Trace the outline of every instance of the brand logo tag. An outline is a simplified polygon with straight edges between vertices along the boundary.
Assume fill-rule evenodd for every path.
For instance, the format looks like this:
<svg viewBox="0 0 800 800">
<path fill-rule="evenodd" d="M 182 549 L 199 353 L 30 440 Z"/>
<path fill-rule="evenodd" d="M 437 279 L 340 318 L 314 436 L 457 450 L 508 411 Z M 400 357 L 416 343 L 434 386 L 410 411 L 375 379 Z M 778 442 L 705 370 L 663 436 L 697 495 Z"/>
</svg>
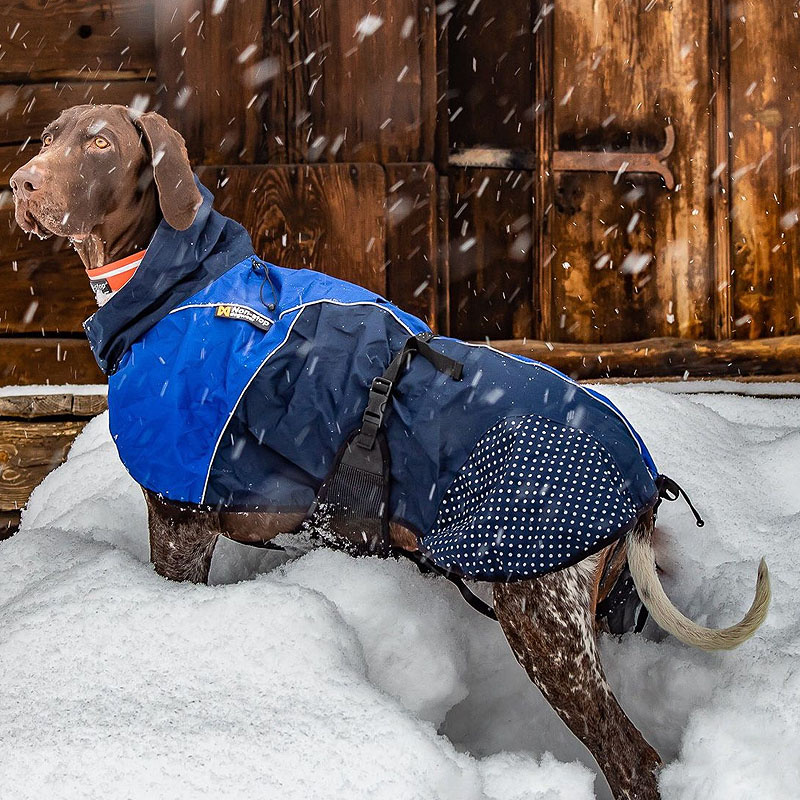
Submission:
<svg viewBox="0 0 800 800">
<path fill-rule="evenodd" d="M 249 307 L 237 304 L 224 304 L 216 306 L 215 316 L 219 318 L 239 320 L 247 322 L 264 331 L 269 330 L 273 323 L 268 317 L 260 313 Z"/>
</svg>

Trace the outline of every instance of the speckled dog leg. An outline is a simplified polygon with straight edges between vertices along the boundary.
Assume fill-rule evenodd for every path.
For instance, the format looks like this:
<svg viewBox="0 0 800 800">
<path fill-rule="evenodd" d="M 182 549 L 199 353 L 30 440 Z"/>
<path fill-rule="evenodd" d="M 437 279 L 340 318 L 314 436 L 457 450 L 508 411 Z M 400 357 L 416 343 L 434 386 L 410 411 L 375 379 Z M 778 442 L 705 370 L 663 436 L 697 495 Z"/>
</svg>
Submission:
<svg viewBox="0 0 800 800">
<path fill-rule="evenodd" d="M 499 622 L 517 659 L 554 709 L 577 737 L 586 745 L 602 770 L 616 800 L 657 800 L 659 796 L 655 772 L 661 763 L 659 756 L 623 712 L 606 681 L 600 662 L 594 627 L 594 612 L 592 608 L 593 576 L 597 557 L 592 557 L 573 567 L 529 581 L 494 585 L 494 603 Z"/>
</svg>

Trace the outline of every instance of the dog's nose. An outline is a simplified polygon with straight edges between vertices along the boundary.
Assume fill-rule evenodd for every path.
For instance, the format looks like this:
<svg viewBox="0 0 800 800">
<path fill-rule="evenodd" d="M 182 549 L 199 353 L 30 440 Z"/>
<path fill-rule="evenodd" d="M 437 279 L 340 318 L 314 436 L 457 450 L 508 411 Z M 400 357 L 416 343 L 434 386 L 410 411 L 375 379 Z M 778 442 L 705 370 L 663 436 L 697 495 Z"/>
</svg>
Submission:
<svg viewBox="0 0 800 800">
<path fill-rule="evenodd" d="M 25 165 L 17 170 L 11 177 L 10 181 L 10 185 L 13 192 L 26 198 L 33 192 L 41 187 L 44 181 L 44 173 L 40 170 L 33 166 Z"/>
</svg>

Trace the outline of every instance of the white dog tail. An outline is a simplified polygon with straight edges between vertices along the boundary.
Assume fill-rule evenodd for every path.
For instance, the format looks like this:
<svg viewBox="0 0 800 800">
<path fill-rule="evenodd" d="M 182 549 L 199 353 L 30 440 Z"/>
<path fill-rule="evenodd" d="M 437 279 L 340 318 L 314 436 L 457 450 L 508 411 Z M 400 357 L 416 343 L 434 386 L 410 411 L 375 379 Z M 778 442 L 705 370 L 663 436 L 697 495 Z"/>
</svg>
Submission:
<svg viewBox="0 0 800 800">
<path fill-rule="evenodd" d="M 641 601 L 660 627 L 684 643 L 706 650 L 734 649 L 754 634 L 766 617 L 771 597 L 769 574 L 765 560 L 762 558 L 759 566 L 754 600 L 750 608 L 741 621 L 724 629 L 707 628 L 697 624 L 682 614 L 668 598 L 658 576 L 652 544 L 653 523 L 652 519 L 639 523 L 627 537 L 627 553 L 629 568 Z"/>
</svg>

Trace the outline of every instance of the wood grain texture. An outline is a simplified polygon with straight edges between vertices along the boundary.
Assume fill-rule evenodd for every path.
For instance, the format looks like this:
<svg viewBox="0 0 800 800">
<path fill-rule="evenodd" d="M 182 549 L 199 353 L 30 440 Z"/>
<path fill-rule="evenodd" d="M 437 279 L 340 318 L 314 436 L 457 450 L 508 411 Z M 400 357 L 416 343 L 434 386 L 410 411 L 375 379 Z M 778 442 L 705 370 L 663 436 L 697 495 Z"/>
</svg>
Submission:
<svg viewBox="0 0 800 800">
<path fill-rule="evenodd" d="M 450 146 L 456 148 L 485 145 L 504 148 L 531 148 L 533 143 L 535 69 L 538 65 L 532 54 L 532 0 L 505 0 L 501 12 L 495 3 L 465 0 L 456 4 L 447 25 L 449 60 L 448 78 Z"/>
<path fill-rule="evenodd" d="M 184 133 L 192 156 L 206 164 L 270 162 L 301 163 L 324 161 L 417 161 L 433 159 L 436 104 L 435 23 L 433 6 L 421 0 L 393 0 L 378 10 L 370 0 L 352 0 L 346 4 L 332 0 L 230 0 L 220 14 L 214 14 L 212 3 L 202 0 L 167 0 L 157 4 L 158 70 L 167 87 L 167 117 Z M 370 36 L 357 32 L 360 21 L 371 14 L 382 22 Z"/>
<path fill-rule="evenodd" d="M 708 186 L 713 168 L 709 162 L 711 134 L 709 119 L 710 88 L 708 47 L 709 13 L 705 4 L 659 0 L 579 0 L 554 7 L 554 115 L 556 146 L 562 150 L 658 151 L 664 144 L 666 125 L 673 124 L 678 141 L 668 163 L 679 184 L 674 192 L 666 191 L 660 178 L 635 177 L 615 182 L 615 176 L 567 174 L 557 176 L 552 238 L 556 252 L 550 272 L 552 288 L 552 337 L 563 341 L 588 342 L 624 341 L 659 334 L 701 339 L 715 336 L 713 320 L 714 273 L 712 257 L 713 228 Z"/>
<path fill-rule="evenodd" d="M 22 143 L 29 139 L 38 140 L 42 129 L 65 109 L 75 105 L 88 103 L 129 104 L 136 99 L 143 105 L 146 100 L 148 110 L 157 110 L 160 102 L 155 94 L 157 86 L 156 81 L 130 80 L 118 81 L 55 82 L 27 84 L 0 84 L 0 143 Z M 29 158 L 37 151 L 32 147 Z"/>
<path fill-rule="evenodd" d="M 260 80 L 268 72 L 266 65 L 260 77 L 252 71 L 265 57 L 265 39 L 269 34 L 273 13 L 271 0 L 229 0 L 220 13 L 214 13 L 214 4 L 205 0 L 160 0 L 155 7 L 158 76 L 165 86 L 164 111 L 170 122 L 184 135 L 191 158 L 206 164 L 249 163 L 257 161 L 264 146 L 261 114 L 272 80 Z"/>
<path fill-rule="evenodd" d="M 107 399 L 105 395 L 76 395 L 66 393 L 58 394 L 0 396 L 0 418 L 11 419 L 33 419 L 47 417 L 71 416 L 76 417 L 91 417 L 103 412 L 107 407 Z"/>
<path fill-rule="evenodd" d="M 267 157 L 271 161 L 378 161 L 382 163 L 433 160 L 436 115 L 436 26 L 434 5 L 424 0 L 391 0 L 377 5 L 371 0 L 272 0 L 274 25 L 270 26 L 267 42 L 271 54 L 284 65 L 283 79 L 272 84 L 265 121 L 269 129 Z M 365 26 L 365 20 L 381 23 L 371 34 Z"/>
<path fill-rule="evenodd" d="M 800 138 L 797 127 L 800 116 L 800 79 L 795 56 L 800 50 L 800 21 L 797 4 L 776 0 L 740 0 L 731 16 L 731 120 L 733 158 L 731 203 L 732 209 L 733 324 L 735 337 L 752 338 L 790 334 L 800 331 L 800 162 Z"/>
<path fill-rule="evenodd" d="M 35 423 L 12 421 L 0 421 L 0 511 L 16 511 L 24 505 L 32 491 L 48 473 L 65 461 L 68 450 L 75 438 L 85 425 L 86 421 L 74 421 Z"/>
<path fill-rule="evenodd" d="M 611 377 L 668 377 L 672 376 L 699 377 L 733 377 L 739 375 L 793 375 L 800 371 L 800 335 L 750 341 L 725 340 L 721 341 L 709 340 L 689 341 L 684 339 L 663 337 L 625 343 L 591 344 L 552 343 L 532 340 L 492 341 L 492 346 L 505 352 L 525 356 L 550 365 L 575 378 L 587 379 Z"/>
<path fill-rule="evenodd" d="M 372 164 L 342 165 L 201 167 L 198 171 L 200 178 L 216 196 L 215 208 L 241 222 L 250 232 L 256 253 L 268 260 L 283 267 L 315 269 L 361 285 L 381 294 L 386 293 L 385 252 L 385 174 L 380 166 Z"/>
<path fill-rule="evenodd" d="M 86 424 L 86 421 L 70 420 L 71 421 L 34 423 L 17 421 L 0 421 L 0 511 L 17 511 L 25 504 L 31 492 L 48 473 L 64 462 L 71 444 Z"/>
<path fill-rule="evenodd" d="M 85 339 L 42 338 L 24 337 L 4 338 L 0 336 L 0 385 L 31 385 L 46 384 L 51 385 L 70 384 L 96 384 L 105 382 L 105 377 L 99 369 Z"/>
<path fill-rule="evenodd" d="M 153 0 L 9 0 L 0 7 L 0 45 L 4 54 L 1 64 L 5 81 L 22 80 L 99 78 L 144 77 L 153 72 L 155 58 Z"/>
<path fill-rule="evenodd" d="M 436 328 L 438 287 L 437 192 L 437 174 L 433 163 L 419 164 L 386 164 L 386 246 L 387 298 L 405 310 L 423 319 L 432 327 Z"/>
<path fill-rule="evenodd" d="M 713 94 L 713 102 L 710 108 L 712 133 L 710 163 L 714 165 L 710 186 L 713 209 L 714 230 L 713 249 L 715 297 L 714 321 L 716 338 L 723 339 L 731 338 L 733 330 L 731 271 L 731 147 L 730 86 L 731 80 L 730 61 L 729 10 L 728 0 L 711 0 L 709 51 Z"/>
<path fill-rule="evenodd" d="M 15 224 L 12 210 L 0 210 L 0 311 L 0 333 L 30 334 L 82 333 L 82 322 L 96 310 L 96 304 L 81 261 L 65 240 L 56 237 L 43 241 L 25 234 Z"/>
<path fill-rule="evenodd" d="M 451 283 L 450 266 L 450 181 L 447 175 L 440 174 L 437 179 L 437 219 L 438 271 L 439 275 L 437 290 L 437 330 L 445 335 L 451 335 L 452 330 L 451 319 L 450 288 Z"/>
<path fill-rule="evenodd" d="M 450 176 L 449 254 L 451 321 L 452 334 L 460 338 L 470 339 L 522 337 L 530 335 L 532 330 L 532 250 L 533 236 L 531 218 L 533 177 L 529 172 L 485 169 L 455 169 Z"/>
<path fill-rule="evenodd" d="M 554 178 L 552 170 L 552 157 L 554 137 L 553 82 L 554 66 L 554 5 L 543 0 L 538 6 L 533 28 L 533 43 L 536 65 L 534 92 L 534 154 L 535 161 L 533 191 L 534 281 L 535 335 L 543 339 L 553 339 L 552 321 L 554 279 L 552 266 L 555 255 L 552 238 L 552 223 L 554 212 Z"/>
</svg>

